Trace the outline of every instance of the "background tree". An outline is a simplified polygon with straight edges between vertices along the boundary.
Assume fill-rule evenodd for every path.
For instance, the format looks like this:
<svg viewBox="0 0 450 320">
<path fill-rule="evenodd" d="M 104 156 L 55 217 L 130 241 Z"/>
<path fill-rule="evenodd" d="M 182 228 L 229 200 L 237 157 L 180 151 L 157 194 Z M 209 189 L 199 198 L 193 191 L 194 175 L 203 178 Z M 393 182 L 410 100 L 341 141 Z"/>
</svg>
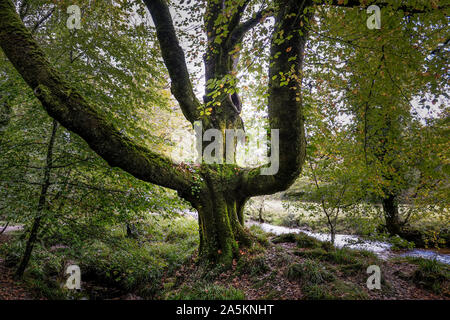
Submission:
<svg viewBox="0 0 450 320">
<path fill-rule="evenodd" d="M 425 163 L 436 168 L 440 167 L 432 157 L 422 156 L 441 148 L 432 142 L 437 136 L 425 143 L 423 134 L 418 135 L 418 128 L 423 126 L 424 118 L 446 116 L 443 112 L 448 87 L 446 55 L 449 49 L 445 47 L 448 34 L 446 14 L 433 14 L 413 15 L 411 10 L 390 11 L 382 8 L 383 21 L 381 30 L 368 30 L 363 23 L 354 23 L 357 13 L 350 11 L 337 23 L 328 23 L 335 20 L 322 19 L 320 24 L 316 24 L 311 33 L 318 40 L 317 45 L 310 48 L 318 54 L 307 56 L 306 64 L 311 73 L 307 80 L 313 99 L 320 102 L 319 107 L 327 117 L 336 118 L 348 126 L 349 138 L 354 147 L 349 153 L 341 153 L 346 158 L 358 161 L 361 166 L 353 171 L 359 175 L 366 200 L 382 204 L 386 229 L 392 235 L 398 234 L 407 236 L 402 227 L 408 224 L 412 212 L 426 211 L 426 207 L 403 210 L 398 209 L 401 204 L 412 204 L 417 201 L 415 190 L 420 187 L 417 176 L 427 176 L 426 170 L 420 169 Z M 327 10 L 321 13 L 329 17 L 342 17 L 338 10 Z M 311 127 L 314 135 L 320 135 L 321 131 Z M 440 170 L 443 180 L 447 174 Z M 423 180 L 436 181 L 430 177 Z M 419 135 L 422 143 L 417 144 Z"/>
</svg>

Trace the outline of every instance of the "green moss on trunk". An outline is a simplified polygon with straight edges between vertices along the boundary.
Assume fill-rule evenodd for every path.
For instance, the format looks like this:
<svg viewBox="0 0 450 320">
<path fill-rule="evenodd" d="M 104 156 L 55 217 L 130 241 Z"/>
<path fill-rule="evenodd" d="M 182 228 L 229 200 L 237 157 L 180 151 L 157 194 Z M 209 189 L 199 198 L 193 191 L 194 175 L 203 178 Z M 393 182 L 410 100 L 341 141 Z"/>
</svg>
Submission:
<svg viewBox="0 0 450 320">
<path fill-rule="evenodd" d="M 199 216 L 200 250 L 200 258 L 227 266 L 231 265 L 233 259 L 239 257 L 239 248 L 249 246 L 252 242 L 250 234 L 244 229 L 243 222 L 243 207 L 246 201 L 239 199 L 233 190 L 233 185 L 229 179 L 216 172 L 208 171 L 208 173 L 204 172 L 205 183 L 197 199 L 191 201 L 198 212 Z"/>
</svg>

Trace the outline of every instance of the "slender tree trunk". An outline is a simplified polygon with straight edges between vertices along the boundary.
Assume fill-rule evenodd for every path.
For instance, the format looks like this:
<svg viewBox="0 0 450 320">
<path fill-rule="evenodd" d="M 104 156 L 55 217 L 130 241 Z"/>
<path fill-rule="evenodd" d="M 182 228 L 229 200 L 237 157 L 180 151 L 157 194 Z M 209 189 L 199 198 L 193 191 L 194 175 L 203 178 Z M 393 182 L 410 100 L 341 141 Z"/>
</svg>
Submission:
<svg viewBox="0 0 450 320">
<path fill-rule="evenodd" d="M 137 234 L 135 225 L 131 223 L 126 223 L 126 237 L 129 238 L 137 238 L 138 236 Z"/>
<path fill-rule="evenodd" d="M 20 264 L 15 274 L 15 278 L 22 278 L 22 277 L 31 257 L 32 251 L 36 242 L 39 229 L 42 221 L 44 210 L 46 206 L 47 191 L 50 185 L 50 177 L 51 169 L 53 161 L 53 151 L 55 140 L 58 123 L 53 119 L 52 130 L 47 150 L 46 165 L 44 169 L 44 177 L 38 204 L 36 214 L 29 236 L 26 246 L 25 251 Z"/>
<path fill-rule="evenodd" d="M 385 218 L 386 227 L 390 235 L 398 235 L 401 231 L 401 227 L 402 225 L 400 220 L 397 200 L 394 195 L 390 195 L 382 200 L 382 204 Z"/>
<path fill-rule="evenodd" d="M 335 240 L 336 232 L 333 225 L 332 227 L 331 225 L 330 229 L 331 235 L 331 243 L 334 245 L 335 244 Z"/>
<path fill-rule="evenodd" d="M 262 214 L 263 214 L 265 199 L 264 195 L 259 209 L 259 214 L 258 219 L 260 223 L 264 223 L 264 220 Z"/>
<path fill-rule="evenodd" d="M 328 225 L 330 233 L 330 240 L 333 245 L 335 244 L 335 237 L 336 233 L 335 226 L 336 224 L 332 222 L 330 216 L 329 218 L 328 214 L 327 212 L 327 217 Z"/>
</svg>

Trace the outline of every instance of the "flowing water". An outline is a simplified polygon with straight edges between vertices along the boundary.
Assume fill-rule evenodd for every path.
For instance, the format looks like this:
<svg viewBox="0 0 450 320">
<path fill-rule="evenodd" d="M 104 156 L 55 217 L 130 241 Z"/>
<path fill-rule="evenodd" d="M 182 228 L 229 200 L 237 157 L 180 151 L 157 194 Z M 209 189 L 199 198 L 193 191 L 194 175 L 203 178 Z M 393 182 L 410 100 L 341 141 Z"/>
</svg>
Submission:
<svg viewBox="0 0 450 320">
<path fill-rule="evenodd" d="M 364 240 L 357 236 L 353 235 L 349 235 L 337 234 L 335 237 L 335 246 L 339 248 L 346 247 L 351 249 L 366 250 L 374 253 L 382 259 L 387 259 L 399 256 L 404 256 L 419 257 L 427 259 L 435 259 L 440 262 L 447 264 L 450 264 L 450 250 L 440 250 L 439 251 L 428 249 L 416 249 L 399 252 L 395 252 L 391 250 L 392 244 L 380 241 L 376 241 Z M 321 241 L 330 241 L 330 235 L 328 234 L 312 232 L 304 229 L 296 228 L 289 228 L 281 226 L 277 226 L 266 223 L 261 223 L 254 221 L 247 221 L 246 226 L 256 225 L 260 226 L 265 232 L 269 232 L 278 235 L 288 233 L 304 233 Z M 183 213 L 197 219 L 198 216 L 196 212 L 185 210 Z"/>
<path fill-rule="evenodd" d="M 437 252 L 433 250 L 420 249 L 416 249 L 403 252 L 395 252 L 391 250 L 391 244 L 385 242 L 377 241 L 364 240 L 358 237 L 359 236 L 337 234 L 335 237 L 335 246 L 339 248 L 346 247 L 350 249 L 364 250 L 371 251 L 383 259 L 387 259 L 398 256 L 404 256 L 419 257 L 429 259 L 435 259 L 440 262 L 447 264 L 450 264 L 450 254 L 448 253 Z M 276 226 L 265 223 L 260 223 L 253 221 L 249 221 L 246 225 L 258 225 L 265 231 L 278 235 L 288 233 L 304 233 L 321 241 L 330 241 L 330 235 L 322 233 L 317 233 L 298 228 L 289 228 L 280 226 Z"/>
</svg>

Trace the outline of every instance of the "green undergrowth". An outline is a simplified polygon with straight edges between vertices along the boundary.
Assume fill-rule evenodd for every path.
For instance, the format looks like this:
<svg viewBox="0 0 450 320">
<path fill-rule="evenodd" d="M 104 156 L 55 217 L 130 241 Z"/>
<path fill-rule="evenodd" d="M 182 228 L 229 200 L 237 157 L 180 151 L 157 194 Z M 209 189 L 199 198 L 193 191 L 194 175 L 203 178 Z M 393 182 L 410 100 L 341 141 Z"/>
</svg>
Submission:
<svg viewBox="0 0 450 320">
<path fill-rule="evenodd" d="M 450 267 L 447 265 L 434 260 L 425 259 L 421 258 L 407 258 L 408 261 L 414 264 L 418 267 L 411 276 L 411 280 L 416 284 L 437 294 L 442 294 L 450 298 Z"/>
<path fill-rule="evenodd" d="M 298 247 L 303 248 L 318 248 L 325 247 L 329 244 L 322 242 L 314 238 L 303 233 L 285 233 L 287 234 L 282 234 L 277 236 L 272 239 L 272 243 L 278 244 L 279 243 L 296 243 Z"/>
<path fill-rule="evenodd" d="M 265 247 L 269 246 L 269 234 L 263 231 L 261 227 L 257 225 L 254 225 L 250 226 L 249 230 L 259 244 Z"/>
<path fill-rule="evenodd" d="M 292 281 L 296 280 L 301 281 L 305 285 L 313 285 L 325 283 L 334 280 L 334 276 L 326 267 L 326 266 L 317 261 L 309 259 L 305 259 L 302 263 L 295 263 L 291 265 L 287 268 L 286 275 L 287 278 Z"/>
<path fill-rule="evenodd" d="M 205 300 L 237 300 L 249 298 L 270 299 L 286 299 L 286 288 L 297 288 L 295 299 L 369 299 L 370 291 L 366 288 L 367 266 L 378 265 L 383 269 L 387 267 L 387 263 L 378 259 L 372 252 L 333 247 L 329 242 L 323 242 L 303 234 L 287 234 L 276 236 L 265 232 L 258 226 L 249 227 L 249 231 L 255 240 L 252 246 L 239 250 L 239 256 L 235 257 L 231 268 L 210 264 L 198 259 L 195 253 L 198 247 L 197 222 L 192 219 L 179 218 L 165 219 L 151 217 L 147 224 L 140 227 L 136 237 L 128 238 L 122 227 L 116 227 L 103 239 L 97 239 L 78 245 L 74 243 L 62 243 L 57 249 L 38 241 L 23 281 L 32 289 L 36 296 L 51 299 L 106 299 L 122 297 L 129 292 L 146 299 Z M 448 298 L 449 267 L 432 260 L 416 258 L 403 258 L 397 263 L 416 266 L 409 273 L 397 278 L 408 280 L 410 284 Z M 17 233 L 9 243 L 0 246 L 0 254 L 8 266 L 16 267 L 24 251 L 24 242 Z M 62 287 L 67 277 L 64 272 L 69 264 L 77 264 L 82 269 L 82 292 L 69 291 Z M 381 295 L 392 296 L 396 294 L 390 282 L 386 280 L 383 272 Z"/>
<path fill-rule="evenodd" d="M 348 299 L 352 300 L 357 299 L 368 299 L 368 295 L 358 286 L 350 282 L 338 278 L 335 274 L 335 269 L 332 267 L 323 263 L 319 260 L 306 259 L 300 263 L 295 263 L 289 266 L 286 271 L 286 277 L 292 281 L 299 281 L 302 286 L 302 291 L 305 299 L 314 300 L 319 300 L 324 299 L 328 300 L 335 299 Z"/>
<path fill-rule="evenodd" d="M 171 300 L 244 300 L 245 296 L 244 292 L 235 288 L 231 286 L 226 286 L 205 282 L 196 282 L 193 286 L 187 285 L 183 285 L 179 290 L 170 292 L 166 297 L 166 299 Z"/>
<path fill-rule="evenodd" d="M 307 285 L 303 287 L 304 298 L 308 300 L 365 300 L 369 298 L 366 292 L 365 292 L 358 286 L 352 283 L 337 279 L 333 281 L 325 284 L 319 284 Z"/>
<path fill-rule="evenodd" d="M 301 285 L 304 298 L 314 300 L 324 299 L 328 300 L 333 299 L 368 299 L 368 294 L 359 286 L 345 279 L 351 276 L 358 275 L 364 275 L 367 266 L 376 263 L 377 259 L 369 253 L 362 251 L 356 251 L 345 249 L 335 249 L 328 251 L 322 248 L 313 248 L 302 251 L 296 251 L 295 254 L 303 259 L 302 262 L 291 264 L 286 271 L 286 277 L 292 281 L 298 281 Z"/>
<path fill-rule="evenodd" d="M 173 272 L 189 259 L 198 246 L 198 226 L 195 219 L 150 217 L 148 221 L 140 227 L 140 234 L 135 238 L 127 238 L 123 227 L 111 228 L 110 233 L 96 239 L 81 243 L 64 243 L 59 247 L 55 248 L 40 242 L 36 243 L 29 265 L 24 276 L 24 281 L 37 296 L 52 299 L 72 299 L 74 293 L 62 288 L 67 278 L 64 272 L 68 265 L 75 264 L 81 268 L 82 290 L 82 295 L 92 298 L 100 299 L 111 298 L 109 291 L 118 295 L 131 292 L 145 298 L 151 298 L 158 294 L 162 287 L 163 277 Z M 13 240 L 0 246 L 0 253 L 9 267 L 16 268 L 24 251 L 25 242 L 18 237 L 14 237 Z M 105 295 L 96 291 L 105 291 Z M 105 286 L 105 290 L 99 289 Z"/>
</svg>

